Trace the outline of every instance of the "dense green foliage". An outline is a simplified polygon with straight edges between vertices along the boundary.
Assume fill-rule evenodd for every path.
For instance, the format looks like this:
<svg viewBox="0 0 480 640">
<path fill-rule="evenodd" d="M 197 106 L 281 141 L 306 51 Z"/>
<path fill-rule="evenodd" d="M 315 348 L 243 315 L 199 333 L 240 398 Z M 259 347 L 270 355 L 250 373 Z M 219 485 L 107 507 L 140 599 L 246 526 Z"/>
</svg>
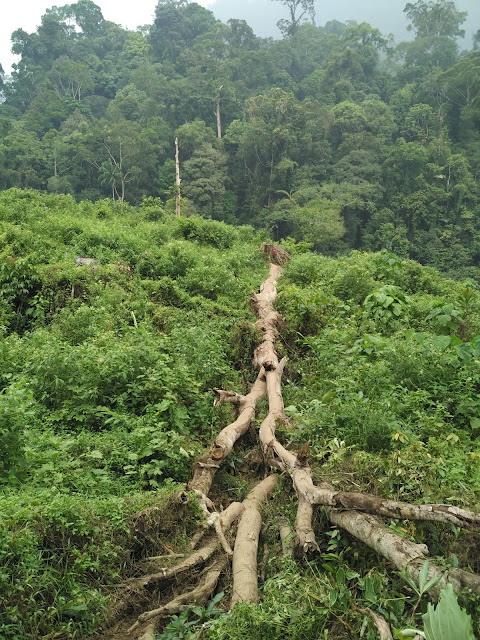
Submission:
<svg viewBox="0 0 480 640">
<path fill-rule="evenodd" d="M 144 195 L 170 199 L 174 182 L 173 137 L 179 136 L 185 210 L 225 221 L 269 228 L 277 240 L 289 236 L 312 242 L 323 252 L 344 252 L 352 248 L 373 251 L 384 249 L 433 265 L 455 277 L 479 277 L 480 239 L 477 178 L 480 165 L 480 56 L 477 39 L 472 50 L 459 54 L 457 43 L 465 17 L 450 0 L 408 2 L 404 16 L 415 36 L 413 41 L 396 45 L 369 24 L 330 22 L 320 28 L 304 21 L 314 14 L 313 2 L 280 0 L 290 11 L 290 19 L 283 22 L 284 40 L 259 39 L 243 20 L 216 21 L 212 13 L 195 3 L 159 0 L 153 24 L 133 33 L 103 19 L 100 9 L 90 0 L 81 1 L 47 10 L 35 34 L 19 29 L 12 34 L 13 50 L 22 57 L 10 78 L 0 85 L 5 101 L 0 106 L 0 188 L 19 187 L 71 194 L 78 200 L 111 197 L 139 205 Z M 223 137 L 217 137 L 217 106 Z"/>
<path fill-rule="evenodd" d="M 457 51 L 465 15 L 449 0 L 409 2 L 404 9 L 414 40 L 396 45 L 369 24 L 330 22 L 321 28 L 305 22 L 315 11 L 311 0 L 278 0 L 291 10 L 280 41 L 259 39 L 243 20 L 220 21 L 195 2 L 159 0 L 154 22 L 132 33 L 106 20 L 91 0 L 48 9 L 35 33 L 16 30 L 11 39 L 20 58 L 10 79 L 0 74 L 0 560 L 0 639 L 82 639 L 98 630 L 115 600 L 113 585 L 138 571 L 138 563 L 171 547 L 182 553 L 200 515 L 194 498 L 179 506 L 179 489 L 191 475 L 193 459 L 232 416 L 229 406 L 212 409 L 211 388 L 246 390 L 256 375 L 250 360 L 257 339 L 247 301 L 267 273 L 258 245 L 272 237 L 293 255 L 279 283 L 278 309 L 284 317 L 279 350 L 288 355 L 284 393 L 292 428 L 278 435 L 292 450 L 311 440 L 309 455 L 315 478 L 327 478 L 335 487 L 419 502 L 449 502 L 480 510 L 480 214 L 477 179 L 480 168 L 480 30 L 471 51 Z M 272 553 L 261 590 L 261 603 L 224 614 L 214 605 L 190 608 L 166 624 L 162 639 L 377 638 L 375 628 L 358 609 L 368 607 L 386 618 L 398 632 L 416 626 L 436 635 L 447 610 L 471 621 L 446 591 L 435 611 L 427 592 L 350 537 L 331 527 L 320 511 L 315 524 L 321 555 L 304 565 Z M 399 521 L 390 525 L 398 534 L 426 543 L 437 562 L 479 571 L 478 535 L 447 526 Z M 242 499 L 254 479 L 240 445 L 216 476 L 216 488 L 232 499 Z M 288 478 L 283 478 L 265 541 L 278 547 L 274 523 L 279 508 L 293 523 L 295 507 Z M 183 218 L 174 218 L 174 137 L 180 142 Z M 467 595 L 460 600 L 480 630 L 480 603 Z"/>
<path fill-rule="evenodd" d="M 166 540 L 178 545 L 189 522 L 161 512 L 163 498 L 153 491 L 159 488 L 169 496 L 168 483 L 188 480 L 193 459 L 221 424 L 223 412 L 212 412 L 210 389 L 220 385 L 241 386 L 229 334 L 250 314 L 243 305 L 237 312 L 237 300 L 245 300 L 264 274 L 252 228 L 231 228 L 222 223 L 195 218 L 177 220 L 153 200 L 145 202 L 139 209 L 109 201 L 76 204 L 70 196 L 45 195 L 13 189 L 0 194 L 1 278 L 0 315 L 0 479 L 5 491 L 0 500 L 1 638 L 38 638 L 53 628 L 76 636 L 89 629 L 101 613 L 105 600 L 99 586 L 117 580 L 154 542 L 145 542 L 134 523 L 140 509 L 155 507 L 150 528 L 161 525 L 155 533 L 145 532 L 145 539 Z M 75 257 L 87 255 L 95 263 L 75 265 Z"/>
<path fill-rule="evenodd" d="M 14 189 L 0 193 L 1 356 L 0 361 L 0 523 L 0 635 L 10 640 L 47 637 L 82 638 L 99 626 L 111 600 L 107 586 L 132 574 L 135 562 L 170 545 L 181 551 L 198 515 L 194 503 L 181 509 L 173 501 L 177 486 L 190 477 L 193 458 L 232 415 L 228 407 L 212 410 L 211 387 L 244 390 L 252 380 L 251 349 L 256 337 L 247 324 L 254 318 L 248 307 L 249 292 L 263 280 L 267 271 L 258 248 L 262 238 L 251 229 L 195 217 L 177 219 L 155 199 L 146 199 L 139 208 L 109 200 L 76 203 L 72 197 Z M 288 240 L 283 244 L 294 255 L 281 280 L 278 306 L 286 321 L 281 338 L 289 359 L 285 380 L 285 405 L 295 428 L 279 435 L 292 449 L 310 439 L 312 468 L 340 488 L 369 490 L 414 501 L 448 501 L 478 509 L 480 442 L 480 292 L 474 283 L 448 281 L 433 270 L 390 253 L 364 254 L 356 252 L 340 260 L 311 253 L 308 244 Z M 376 636 L 352 604 L 368 606 L 388 617 L 397 629 L 408 627 L 419 596 L 389 566 L 320 519 L 316 525 L 322 556 L 305 566 L 271 556 L 260 605 L 239 607 L 225 617 L 208 610 L 190 611 L 189 636 L 176 635 L 174 620 L 167 637 L 198 637 L 206 620 L 211 638 L 259 638 L 357 637 L 363 623 L 367 639 Z M 426 542 L 438 560 L 479 570 L 477 536 L 451 528 L 398 522 L 391 525 L 403 535 Z M 245 496 L 249 476 L 237 452 L 217 476 L 218 486 L 233 499 Z M 286 518 L 295 517 L 287 479 L 278 497 Z M 425 594 L 415 615 L 418 627 L 429 598 Z M 465 604 L 478 625 L 477 603 L 466 600 Z M 95 261 L 76 265 L 77 256 Z M 267 539 L 276 545 L 273 525 Z"/>
</svg>

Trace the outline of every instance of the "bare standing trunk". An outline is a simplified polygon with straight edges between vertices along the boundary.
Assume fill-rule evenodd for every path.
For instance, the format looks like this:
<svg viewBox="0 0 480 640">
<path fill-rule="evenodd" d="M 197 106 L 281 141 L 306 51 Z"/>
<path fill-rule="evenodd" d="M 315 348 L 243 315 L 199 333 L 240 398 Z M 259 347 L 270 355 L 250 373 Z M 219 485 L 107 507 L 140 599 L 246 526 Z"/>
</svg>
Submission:
<svg viewBox="0 0 480 640">
<path fill-rule="evenodd" d="M 217 126 L 217 136 L 220 140 L 222 138 L 222 134 L 221 113 L 220 100 L 221 92 L 223 88 L 224 85 L 221 85 L 217 92 L 216 107 L 215 111 Z"/>
<path fill-rule="evenodd" d="M 181 213 L 180 204 L 181 196 L 180 187 L 181 181 L 180 176 L 179 153 L 178 136 L 175 139 L 175 147 L 176 151 L 175 155 L 176 171 L 176 200 L 175 209 L 176 217 L 180 219 Z"/>
</svg>

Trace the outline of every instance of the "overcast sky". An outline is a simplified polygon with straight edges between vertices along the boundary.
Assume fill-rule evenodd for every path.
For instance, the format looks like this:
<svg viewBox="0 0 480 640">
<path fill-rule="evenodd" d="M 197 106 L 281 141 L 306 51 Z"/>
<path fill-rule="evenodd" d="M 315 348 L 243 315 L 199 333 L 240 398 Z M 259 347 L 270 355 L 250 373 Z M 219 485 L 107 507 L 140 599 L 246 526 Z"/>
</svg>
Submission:
<svg viewBox="0 0 480 640">
<path fill-rule="evenodd" d="M 330 19 L 365 21 L 378 28 L 385 34 L 393 34 L 397 43 L 413 37 L 413 33 L 406 30 L 407 19 L 403 12 L 407 0 L 317 0 L 317 24 L 321 25 Z M 77 0 L 0 0 L 2 4 L 0 23 L 0 61 L 6 73 L 10 73 L 10 64 L 16 60 L 10 52 L 11 45 L 10 36 L 14 30 L 21 27 L 30 34 L 35 31 L 46 8 L 72 3 Z M 270 36 L 281 37 L 275 25 L 279 17 L 287 17 L 285 8 L 278 2 L 267 0 L 195 0 L 200 4 L 213 10 L 217 18 L 225 22 L 230 18 L 246 19 L 257 35 L 264 37 Z M 152 24 L 157 0 L 93 0 L 101 8 L 105 19 L 116 23 L 133 30 L 140 25 Z M 471 49 L 472 44 L 472 36 L 480 27 L 480 0 L 454 0 L 459 10 L 468 11 L 468 20 L 463 26 L 466 30 L 466 38 L 458 44 L 463 48 Z"/>
<path fill-rule="evenodd" d="M 10 71 L 10 66 L 17 58 L 10 53 L 11 45 L 10 38 L 13 31 L 20 27 L 29 33 L 34 32 L 39 24 L 46 9 L 55 5 L 60 6 L 74 2 L 75 0 L 3 0 L 0 21 L 0 61 L 6 73 Z M 101 7 L 105 19 L 116 23 L 130 29 L 135 29 L 140 25 L 152 23 L 157 0 L 94 0 L 97 5 Z M 207 6 L 213 4 L 214 0 L 196 0 L 200 5 Z"/>
</svg>

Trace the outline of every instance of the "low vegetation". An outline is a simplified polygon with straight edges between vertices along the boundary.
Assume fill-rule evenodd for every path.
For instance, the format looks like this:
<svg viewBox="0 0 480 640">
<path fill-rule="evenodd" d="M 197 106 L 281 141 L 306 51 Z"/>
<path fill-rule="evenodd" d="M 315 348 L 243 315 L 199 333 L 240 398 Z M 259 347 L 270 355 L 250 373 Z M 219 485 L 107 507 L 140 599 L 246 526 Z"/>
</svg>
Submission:
<svg viewBox="0 0 480 640">
<path fill-rule="evenodd" d="M 179 503 L 178 496 L 191 476 L 194 461 L 232 416 L 229 405 L 212 408 L 212 388 L 247 392 L 255 376 L 250 360 L 257 337 L 249 325 L 255 318 L 248 306 L 249 295 L 268 274 L 258 248 L 264 237 L 251 229 L 193 217 L 177 220 L 157 200 L 147 199 L 138 207 L 107 201 L 77 203 L 70 197 L 14 189 L 0 193 L 0 385 L 0 599 L 0 635 L 9 640 L 88 637 L 115 620 L 116 585 L 139 574 L 151 556 L 187 553 L 188 539 L 203 516 L 194 497 Z M 286 410 L 293 427 L 277 429 L 277 436 L 292 451 L 311 441 L 308 455 L 314 478 L 326 478 L 337 490 L 362 491 L 414 503 L 446 502 L 477 511 L 480 486 L 480 379 L 480 291 L 473 281 L 449 281 L 432 269 L 387 253 L 353 253 L 338 260 L 312 253 L 308 244 L 285 240 L 282 246 L 293 255 L 279 282 L 277 308 L 284 317 L 280 348 L 288 357 L 283 383 Z M 259 605 L 239 605 L 226 614 L 221 597 L 210 607 L 188 609 L 181 622 L 166 620 L 162 638 L 348 638 L 377 638 L 376 627 L 361 610 L 371 609 L 398 630 L 423 627 L 422 614 L 432 615 L 430 590 L 416 592 L 405 576 L 317 512 L 314 528 L 321 553 L 300 563 L 274 552 L 279 544 L 274 523 L 279 504 L 283 517 L 292 524 L 296 508 L 288 477 L 281 477 L 275 515 L 265 505 L 262 543 L 272 550 L 262 569 Z M 449 525 L 390 521 L 391 530 L 408 539 L 427 544 L 437 564 L 479 572 L 478 534 Z M 244 457 L 242 440 L 215 477 L 213 500 L 242 500 L 262 471 Z M 479 631 L 480 601 L 466 592 L 459 600 Z"/>
</svg>

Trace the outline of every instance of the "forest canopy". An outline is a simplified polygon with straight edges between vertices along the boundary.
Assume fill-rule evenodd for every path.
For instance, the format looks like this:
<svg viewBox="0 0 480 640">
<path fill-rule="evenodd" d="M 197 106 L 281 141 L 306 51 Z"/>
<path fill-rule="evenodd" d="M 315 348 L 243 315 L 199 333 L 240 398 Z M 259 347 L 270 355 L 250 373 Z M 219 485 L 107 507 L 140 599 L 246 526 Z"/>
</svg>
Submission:
<svg viewBox="0 0 480 640">
<path fill-rule="evenodd" d="M 247 224 L 269 229 L 274 238 L 312 238 L 312 225 L 329 231 L 316 242 L 320 250 L 336 254 L 353 248 L 376 251 L 383 248 L 437 267 L 456 277 L 479 277 L 478 189 L 480 118 L 480 53 L 476 37 L 470 50 L 460 52 L 457 42 L 466 16 L 453 2 L 420 0 L 405 5 L 405 20 L 415 39 L 397 44 L 369 24 L 333 21 L 321 26 L 313 25 L 314 5 L 309 2 L 284 2 L 290 13 L 281 40 L 258 38 L 244 20 L 233 19 L 224 24 L 197 3 L 158 1 L 153 23 L 133 32 L 105 20 L 99 7 L 89 0 L 76 3 L 48 9 L 34 34 L 18 29 L 12 35 L 13 51 L 20 56 L 11 76 L 2 80 L 0 114 L 0 188 L 21 187 L 73 195 L 78 200 L 110 197 L 138 205 L 144 197 L 172 198 L 175 181 L 173 140 L 178 135 L 186 211 L 235 224 Z M 308 222 L 318 202 L 327 202 L 321 222 Z"/>
</svg>

